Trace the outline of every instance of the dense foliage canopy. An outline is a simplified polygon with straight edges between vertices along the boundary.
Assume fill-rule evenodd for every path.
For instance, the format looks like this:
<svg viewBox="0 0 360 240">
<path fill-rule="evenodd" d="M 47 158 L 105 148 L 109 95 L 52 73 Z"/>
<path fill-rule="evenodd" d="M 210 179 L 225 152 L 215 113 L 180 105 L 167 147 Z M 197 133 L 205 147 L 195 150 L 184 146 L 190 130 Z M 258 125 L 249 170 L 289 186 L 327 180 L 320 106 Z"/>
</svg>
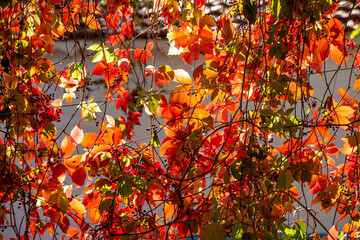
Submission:
<svg viewBox="0 0 360 240">
<path fill-rule="evenodd" d="M 201 240 L 217 239 L 305 239 L 309 234 L 320 240 L 318 233 L 327 232 L 325 239 L 356 238 L 360 227 L 359 202 L 360 170 L 359 159 L 360 133 L 359 100 L 360 79 L 357 74 L 360 67 L 359 45 L 348 39 L 342 23 L 331 17 L 339 5 L 333 0 L 272 0 L 268 2 L 257 0 L 235 0 L 225 5 L 219 16 L 210 15 L 206 0 L 166 0 L 142 1 L 116 0 L 13 0 L 0 6 L 0 162 L 0 228 L 2 232 L 0 238 L 29 239 L 181 239 L 201 236 Z M 69 54 L 78 54 L 71 64 L 53 63 L 50 59 L 56 44 L 71 38 L 75 44 Z M 90 90 L 95 78 L 107 85 L 103 96 L 93 96 Z M 158 39 L 164 30 L 171 49 L 163 50 Z M 84 47 L 80 39 L 88 39 L 91 34 L 97 36 L 96 43 Z M 65 108 L 72 111 L 66 123 L 58 123 Z M 170 63 L 157 64 L 157 54 L 165 53 Z M 134 129 L 143 128 L 149 137 L 138 139 Z M 337 84 L 337 77 L 344 68 L 350 73 Z M 111 117 L 106 111 L 112 103 L 118 111 Z M 322 82 L 323 89 L 313 88 L 314 80 Z M 184 64 L 179 66 L 171 62 L 179 56 Z M 143 46 L 135 47 L 134 43 L 139 37 Z M 327 213 L 327 224 L 318 216 Z M 87 64 L 90 57 L 95 65 L 93 69 Z M 145 13 L 140 17 L 136 13 L 140 8 Z M 334 62 L 335 68 L 329 69 L 329 62 Z M 131 83 L 137 83 L 137 89 L 131 88 Z"/>
</svg>

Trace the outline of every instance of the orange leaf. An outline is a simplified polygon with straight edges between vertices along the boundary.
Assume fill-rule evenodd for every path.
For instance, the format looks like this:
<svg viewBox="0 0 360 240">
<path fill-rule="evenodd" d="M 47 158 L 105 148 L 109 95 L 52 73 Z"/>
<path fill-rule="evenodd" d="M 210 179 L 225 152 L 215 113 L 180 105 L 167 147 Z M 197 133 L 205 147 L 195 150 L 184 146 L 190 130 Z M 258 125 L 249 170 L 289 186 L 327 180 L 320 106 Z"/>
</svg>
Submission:
<svg viewBox="0 0 360 240">
<path fill-rule="evenodd" d="M 185 84 L 174 88 L 171 94 L 170 93 L 169 102 L 171 103 L 184 104 L 188 104 L 190 100 L 191 89 L 192 89 L 191 85 L 187 84 Z"/>
<path fill-rule="evenodd" d="M 82 161 L 81 163 L 82 157 L 82 155 L 77 155 L 70 158 L 66 159 L 65 160 L 65 165 L 68 170 L 69 174 L 71 174 L 78 168 L 82 166 Z"/>
<path fill-rule="evenodd" d="M 63 140 L 61 144 L 61 147 L 62 157 L 65 158 L 69 157 L 75 150 L 76 148 L 76 144 L 72 137 L 68 135 Z"/>
<path fill-rule="evenodd" d="M 135 53 L 134 57 L 135 61 L 136 61 L 140 60 L 144 65 L 146 62 L 148 57 L 152 57 L 152 55 L 150 51 L 146 50 L 144 50 L 137 48 L 136 50 L 135 48 Z"/>
<path fill-rule="evenodd" d="M 220 31 L 218 32 L 222 34 L 220 36 L 227 42 L 231 41 L 233 39 L 234 33 L 234 27 L 232 21 L 228 18 L 224 16 L 222 16 L 218 23 L 219 25 Z"/>
<path fill-rule="evenodd" d="M 100 139 L 98 134 L 92 133 L 85 133 L 82 141 L 80 144 L 84 147 L 86 148 L 90 148 L 94 146 L 96 142 L 97 143 L 101 143 L 101 139 Z"/>
<path fill-rule="evenodd" d="M 338 233 L 337 224 L 333 225 L 335 226 L 332 226 L 330 230 L 329 229 L 328 240 L 337 240 L 338 238 Z"/>
<path fill-rule="evenodd" d="M 332 44 L 334 45 L 330 45 L 330 50 L 332 59 L 339 65 L 344 65 L 344 64 L 347 60 L 348 59 L 348 55 L 343 46 L 338 46 L 338 44 Z"/>
<path fill-rule="evenodd" d="M 359 76 L 357 80 L 356 78 L 354 85 L 354 89 L 360 89 L 360 79 Z"/>
<path fill-rule="evenodd" d="M 92 75 L 97 75 L 101 76 L 101 75 L 105 74 L 105 69 L 107 68 L 105 64 L 106 63 L 102 61 L 98 63 L 97 63 L 94 68 L 91 74 Z"/>
<path fill-rule="evenodd" d="M 343 143 L 345 143 L 342 148 L 341 151 L 342 154 L 350 154 L 358 150 L 358 149 L 360 142 L 360 134 L 359 132 L 355 132 L 355 135 L 349 136 L 341 139 L 345 142 Z"/>
<path fill-rule="evenodd" d="M 86 213 L 87 212 L 84 205 L 78 200 L 77 199 L 73 199 L 69 204 L 70 208 L 76 212 L 77 214 L 82 215 Z"/>
<path fill-rule="evenodd" d="M 73 227 L 69 227 L 67 230 L 66 235 L 70 237 L 76 237 L 75 234 L 76 236 L 79 232 L 79 229 Z"/>
<path fill-rule="evenodd" d="M 350 233 L 354 231 L 354 228 L 351 224 L 347 223 L 346 223 L 343 228 L 343 230 L 345 233 L 349 233 L 350 231 Z"/>
<path fill-rule="evenodd" d="M 174 72 L 171 67 L 170 67 L 166 65 L 161 65 L 155 73 L 155 83 L 159 88 L 163 87 L 164 82 L 167 87 L 170 85 L 170 80 L 174 79 Z"/>
<path fill-rule="evenodd" d="M 174 216 L 176 211 L 176 205 L 174 204 L 169 203 L 165 203 L 164 208 L 164 217 L 165 219 L 170 218 Z"/>
<path fill-rule="evenodd" d="M 328 168 L 334 168 L 336 167 L 335 160 L 328 155 L 329 154 L 324 154 L 324 156 L 328 166 Z"/>
<path fill-rule="evenodd" d="M 296 199 L 300 198 L 299 197 L 299 194 L 298 189 L 294 186 L 292 187 L 288 190 L 290 195 Z"/>
<path fill-rule="evenodd" d="M 101 152 L 106 152 L 112 149 L 113 148 L 109 145 L 100 145 L 98 146 L 96 145 L 92 148 L 91 153 L 91 154 L 95 154 Z"/>
<path fill-rule="evenodd" d="M 99 211 L 99 206 L 101 201 L 101 197 L 97 197 L 89 206 L 88 208 L 89 212 L 89 217 L 92 223 L 93 224 L 94 224 L 98 223 L 101 217 L 101 215 Z"/>
<path fill-rule="evenodd" d="M 173 40 L 175 43 L 175 47 L 177 48 L 181 47 L 185 48 L 188 44 L 189 43 L 188 39 L 188 35 L 190 34 L 189 30 L 186 28 L 180 28 L 174 27 L 173 26 L 172 31 L 170 31 L 168 35 L 168 39 Z"/>
<path fill-rule="evenodd" d="M 342 88 L 340 88 L 338 89 L 340 97 L 345 101 L 348 101 L 349 99 L 349 92 Z"/>
<path fill-rule="evenodd" d="M 348 106 L 342 106 L 335 109 L 336 114 L 346 117 L 351 117 L 351 116 L 355 111 L 354 109 Z"/>
<path fill-rule="evenodd" d="M 97 14 L 101 13 L 100 12 L 99 6 L 92 2 L 88 2 L 88 3 L 83 5 L 82 12 L 81 11 L 82 18 L 85 24 L 90 28 L 94 30 L 97 30 L 101 28 L 100 24 L 99 23 L 96 19 Z"/>
</svg>

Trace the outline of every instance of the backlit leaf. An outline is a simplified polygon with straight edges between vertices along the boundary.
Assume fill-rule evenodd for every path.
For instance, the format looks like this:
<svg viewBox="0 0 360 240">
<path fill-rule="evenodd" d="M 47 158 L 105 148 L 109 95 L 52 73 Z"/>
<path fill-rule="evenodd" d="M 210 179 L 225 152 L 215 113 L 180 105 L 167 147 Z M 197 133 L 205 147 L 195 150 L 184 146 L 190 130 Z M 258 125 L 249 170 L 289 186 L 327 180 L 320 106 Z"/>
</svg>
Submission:
<svg viewBox="0 0 360 240">
<path fill-rule="evenodd" d="M 80 125 L 76 125 L 72 130 L 70 134 L 70 135 L 76 144 L 80 144 L 82 142 L 84 135 L 82 128 L 81 129 Z"/>
<path fill-rule="evenodd" d="M 191 84 L 192 82 L 190 75 L 185 70 L 181 69 L 176 69 L 178 70 L 174 70 L 174 76 L 173 81 L 186 84 Z"/>
<path fill-rule="evenodd" d="M 342 146 L 341 153 L 344 154 L 349 154 L 353 153 L 358 150 L 358 148 L 360 144 L 360 134 L 359 132 L 355 132 L 355 135 L 349 136 L 341 139 L 344 141 L 344 145 Z"/>
<path fill-rule="evenodd" d="M 87 212 L 85 207 L 80 201 L 76 199 L 72 199 L 69 204 L 71 210 L 74 210 L 77 214 L 82 215 L 86 213 Z"/>
<path fill-rule="evenodd" d="M 101 201 L 101 197 L 98 196 L 92 201 L 88 207 L 88 211 L 90 220 L 91 220 L 92 224 L 94 224 L 98 223 L 101 217 L 100 211 L 99 210 L 99 206 Z"/>
<path fill-rule="evenodd" d="M 76 148 L 76 144 L 72 137 L 68 135 L 63 140 L 61 144 L 61 147 L 62 157 L 66 158 L 70 156 L 75 150 Z"/>
<path fill-rule="evenodd" d="M 176 204 L 168 203 L 166 202 L 164 205 L 164 218 L 166 218 L 166 219 L 174 217 L 174 216 L 176 212 Z"/>
<path fill-rule="evenodd" d="M 76 187 L 80 187 L 84 185 L 86 178 L 87 175 L 85 169 L 82 167 L 80 167 L 76 169 L 70 176 L 72 180 Z"/>
</svg>

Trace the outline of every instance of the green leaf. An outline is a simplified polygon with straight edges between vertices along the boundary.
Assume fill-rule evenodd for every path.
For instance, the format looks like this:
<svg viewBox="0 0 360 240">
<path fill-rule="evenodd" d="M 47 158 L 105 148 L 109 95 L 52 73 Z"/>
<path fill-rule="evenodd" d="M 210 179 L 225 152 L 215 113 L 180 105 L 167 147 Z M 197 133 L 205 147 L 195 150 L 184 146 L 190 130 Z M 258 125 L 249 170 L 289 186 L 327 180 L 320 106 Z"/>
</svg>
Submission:
<svg viewBox="0 0 360 240">
<path fill-rule="evenodd" d="M 295 235 L 296 235 L 296 230 L 290 229 L 291 228 L 286 228 L 284 231 L 284 232 L 287 236 L 291 237 Z"/>
<path fill-rule="evenodd" d="M 154 96 L 150 96 L 148 102 L 148 107 L 150 111 L 153 115 L 156 115 L 157 110 L 158 106 L 157 100 Z"/>
<path fill-rule="evenodd" d="M 284 188 L 285 186 L 285 189 L 289 189 L 290 188 L 292 183 L 294 180 L 294 179 L 290 171 L 291 170 L 287 170 L 283 172 L 279 175 L 277 182 L 280 189 Z"/>
<path fill-rule="evenodd" d="M 243 230 L 239 224 L 235 224 L 237 225 L 233 226 L 231 236 L 231 240 L 241 240 L 242 238 Z"/>
<path fill-rule="evenodd" d="M 242 177 L 241 176 L 239 169 L 237 169 L 236 164 L 237 163 L 233 163 L 232 165 L 231 163 L 231 173 L 234 178 L 238 180 Z"/>
<path fill-rule="evenodd" d="M 106 63 L 109 63 L 114 61 L 114 57 L 113 50 L 110 48 L 104 48 L 104 52 L 105 56 L 104 55 Z"/>
<path fill-rule="evenodd" d="M 275 112 L 271 109 L 261 109 L 260 111 L 260 115 L 263 116 L 274 116 Z"/>
<path fill-rule="evenodd" d="M 204 226 L 200 231 L 200 239 L 203 240 L 226 240 L 226 232 L 222 225 L 220 223 L 216 222 L 215 223 L 209 224 Z"/>
<path fill-rule="evenodd" d="M 267 232 L 263 235 L 263 239 L 266 240 L 274 240 L 275 239 L 272 233 L 271 232 Z"/>
<path fill-rule="evenodd" d="M 243 236 L 242 240 L 256 240 L 257 238 L 255 234 L 254 233 L 246 232 Z"/>
<path fill-rule="evenodd" d="M 151 145 L 154 147 L 156 147 L 161 146 L 160 141 L 158 137 L 157 133 L 154 132 L 152 135 L 151 141 Z"/>
<path fill-rule="evenodd" d="M 86 75 L 83 64 L 81 63 L 76 63 L 72 65 L 70 72 L 70 76 L 75 79 L 79 79 L 79 80 L 85 77 Z"/>
<path fill-rule="evenodd" d="M 125 162 L 125 167 L 129 167 L 130 166 L 132 157 L 130 156 L 126 156 L 123 158 L 123 162 Z"/>
<path fill-rule="evenodd" d="M 99 206 L 99 210 L 100 214 L 102 214 L 106 211 L 108 211 L 111 207 L 113 205 L 114 201 L 115 200 L 111 199 L 102 198 L 102 199 Z"/>
<path fill-rule="evenodd" d="M 119 179 L 118 186 L 118 192 L 125 198 L 129 197 L 133 192 L 133 188 L 132 183 L 130 179 L 126 177 L 122 177 Z"/>
<path fill-rule="evenodd" d="M 274 57 L 275 56 L 278 60 L 279 58 L 279 60 L 283 58 L 284 54 L 284 50 L 285 50 L 283 45 L 281 44 L 276 44 L 274 45 L 270 48 L 269 53 L 270 57 Z"/>
<path fill-rule="evenodd" d="M 353 30 L 350 35 L 350 39 L 353 39 L 360 34 L 360 26 L 358 26 L 357 29 Z"/>
<path fill-rule="evenodd" d="M 281 2 L 281 12 L 287 19 L 291 19 L 293 14 L 292 8 L 291 7 L 287 2 L 286 0 L 280 0 Z"/>
<path fill-rule="evenodd" d="M 245 0 L 243 4 L 243 14 L 247 20 L 248 20 L 250 24 L 254 24 L 256 22 L 257 16 L 257 7 L 256 3 L 251 0 Z"/>
<path fill-rule="evenodd" d="M 296 229 L 297 227 L 300 231 L 305 233 L 306 231 L 306 222 L 302 219 L 298 219 L 295 226 L 296 226 Z"/>
<path fill-rule="evenodd" d="M 271 9 L 273 13 L 277 20 L 278 19 L 280 18 L 281 8 L 281 1 L 279 0 L 272 0 L 271 3 Z"/>
<path fill-rule="evenodd" d="M 62 193 L 54 193 L 49 197 L 48 202 L 51 205 L 57 205 L 62 212 L 66 212 L 68 209 L 68 201 L 66 195 Z"/>
</svg>

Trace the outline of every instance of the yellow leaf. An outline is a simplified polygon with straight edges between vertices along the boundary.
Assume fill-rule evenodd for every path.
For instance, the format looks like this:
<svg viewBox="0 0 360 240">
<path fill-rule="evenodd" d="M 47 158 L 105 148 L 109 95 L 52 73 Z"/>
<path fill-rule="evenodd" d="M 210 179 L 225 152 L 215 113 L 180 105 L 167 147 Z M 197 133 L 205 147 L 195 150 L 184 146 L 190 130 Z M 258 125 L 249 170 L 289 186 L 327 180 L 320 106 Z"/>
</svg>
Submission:
<svg viewBox="0 0 360 240">
<path fill-rule="evenodd" d="M 192 82 L 190 75 L 184 70 L 182 69 L 176 69 L 178 70 L 174 70 L 174 74 L 175 74 L 173 81 L 186 84 L 191 84 Z"/>
<path fill-rule="evenodd" d="M 348 106 L 342 106 L 335 109 L 336 114 L 346 117 L 350 117 L 355 111 L 354 109 Z"/>
<path fill-rule="evenodd" d="M 70 205 L 69 203 L 71 209 L 73 210 L 78 214 L 82 215 L 86 213 L 86 211 L 85 207 L 79 200 L 75 199 L 73 199 L 70 203 Z"/>
</svg>

